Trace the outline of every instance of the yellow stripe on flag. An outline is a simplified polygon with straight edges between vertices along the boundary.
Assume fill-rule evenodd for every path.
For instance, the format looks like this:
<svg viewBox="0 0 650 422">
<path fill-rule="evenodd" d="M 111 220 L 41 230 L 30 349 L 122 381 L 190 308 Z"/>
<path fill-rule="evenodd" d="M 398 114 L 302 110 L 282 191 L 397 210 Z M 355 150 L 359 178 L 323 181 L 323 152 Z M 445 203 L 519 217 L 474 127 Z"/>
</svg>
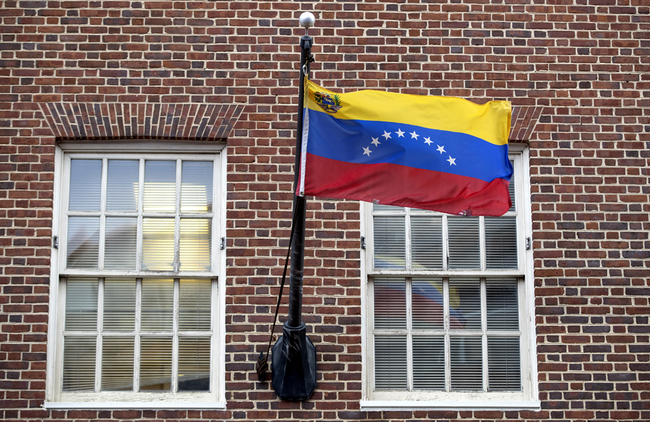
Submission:
<svg viewBox="0 0 650 422">
<path fill-rule="evenodd" d="M 347 93 L 334 93 L 308 80 L 308 107 L 313 110 L 326 113 L 338 119 L 394 122 L 438 130 L 468 134 L 497 145 L 507 144 L 510 127 L 511 106 L 509 101 L 492 101 L 479 105 L 464 99 L 453 97 L 425 96 L 366 90 Z M 318 93 L 328 94 L 330 99 L 336 99 L 337 105 L 328 111 L 316 102 L 315 97 Z M 484 122 L 491 122 L 487 126 Z"/>
</svg>

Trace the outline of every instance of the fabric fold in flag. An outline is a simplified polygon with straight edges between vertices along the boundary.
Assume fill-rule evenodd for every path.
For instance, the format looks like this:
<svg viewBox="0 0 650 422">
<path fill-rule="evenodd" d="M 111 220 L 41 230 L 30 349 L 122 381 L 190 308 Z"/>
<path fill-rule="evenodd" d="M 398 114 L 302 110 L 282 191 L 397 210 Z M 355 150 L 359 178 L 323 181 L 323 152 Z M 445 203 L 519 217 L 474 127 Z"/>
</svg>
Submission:
<svg viewBox="0 0 650 422">
<path fill-rule="evenodd" d="M 300 176 L 298 194 L 323 197 L 353 199 L 382 204 L 426 209 L 450 214 L 496 216 L 503 215 L 511 206 L 508 188 L 513 169 L 508 157 L 508 138 L 511 112 L 510 103 L 506 101 L 493 101 L 480 105 L 460 98 L 410 95 L 368 90 L 337 94 L 306 80 Z"/>
</svg>

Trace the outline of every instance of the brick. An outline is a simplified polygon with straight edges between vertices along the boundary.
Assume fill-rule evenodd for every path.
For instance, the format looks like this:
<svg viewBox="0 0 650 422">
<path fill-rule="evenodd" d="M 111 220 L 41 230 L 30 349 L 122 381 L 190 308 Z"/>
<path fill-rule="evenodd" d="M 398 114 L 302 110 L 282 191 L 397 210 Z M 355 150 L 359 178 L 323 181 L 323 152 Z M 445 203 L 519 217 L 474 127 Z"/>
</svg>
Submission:
<svg viewBox="0 0 650 422">
<path fill-rule="evenodd" d="M 508 99 L 513 103 L 510 142 L 529 144 L 532 203 L 535 311 L 541 411 L 358 411 L 361 387 L 362 292 L 359 207 L 355 201 L 310 200 L 304 316 L 319 350 L 319 386 L 313 399 L 302 404 L 279 401 L 269 384 L 257 384 L 251 365 L 267 341 L 289 229 L 294 159 L 298 40 L 303 31 L 297 27 L 298 4 L 290 2 L 94 1 L 5 1 L 0 12 L 0 251 L 0 364 L 3 393 L 0 417 L 9 420 L 250 420 L 300 419 L 309 420 L 650 420 L 648 385 L 648 210 L 648 128 L 646 19 L 650 9 L 640 1 L 589 0 L 576 5 L 569 2 L 447 3 L 358 1 L 318 2 L 315 9 L 313 80 L 338 92 L 367 88 L 407 93 L 462 96 L 473 100 Z M 100 142 L 110 139 L 196 140 L 228 143 L 226 310 L 227 411 L 189 410 L 42 410 L 48 322 L 55 142 L 87 140 Z"/>
</svg>

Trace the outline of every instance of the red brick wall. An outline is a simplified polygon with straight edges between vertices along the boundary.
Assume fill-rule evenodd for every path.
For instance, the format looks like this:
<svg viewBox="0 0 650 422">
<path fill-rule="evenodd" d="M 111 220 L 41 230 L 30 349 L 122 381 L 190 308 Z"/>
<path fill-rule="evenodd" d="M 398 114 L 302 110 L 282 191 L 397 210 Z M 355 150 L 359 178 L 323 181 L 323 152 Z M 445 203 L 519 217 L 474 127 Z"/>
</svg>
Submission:
<svg viewBox="0 0 650 422">
<path fill-rule="evenodd" d="M 1 1 L 0 29 L 0 417 L 9 420 L 165 419 L 442 420 L 650 420 L 650 220 L 650 8 L 646 0 L 506 1 L 290 1 L 41 1 Z M 312 399 L 303 403 L 279 402 L 269 384 L 257 384 L 253 363 L 266 344 L 289 231 L 299 49 L 298 15 L 307 9 L 315 13 L 312 79 L 329 88 L 343 90 L 370 88 L 408 93 L 459 96 L 478 100 L 505 99 L 541 112 L 534 130 L 522 132 L 530 139 L 535 261 L 536 313 L 541 411 L 474 411 L 359 412 L 361 370 L 359 208 L 355 202 L 309 200 L 303 318 L 318 349 L 319 386 Z M 223 131 L 203 132 L 215 138 L 229 132 L 226 392 L 228 411 L 46 411 L 39 408 L 44 400 L 54 148 L 56 139 L 69 137 L 45 118 L 54 103 L 72 110 L 78 104 L 99 104 L 105 111 L 127 103 L 133 108 L 225 105 L 240 113 L 231 123 L 217 120 Z M 169 138 L 172 132 L 136 133 L 130 136 Z M 91 136 L 100 139 L 122 136 L 119 132 Z"/>
</svg>

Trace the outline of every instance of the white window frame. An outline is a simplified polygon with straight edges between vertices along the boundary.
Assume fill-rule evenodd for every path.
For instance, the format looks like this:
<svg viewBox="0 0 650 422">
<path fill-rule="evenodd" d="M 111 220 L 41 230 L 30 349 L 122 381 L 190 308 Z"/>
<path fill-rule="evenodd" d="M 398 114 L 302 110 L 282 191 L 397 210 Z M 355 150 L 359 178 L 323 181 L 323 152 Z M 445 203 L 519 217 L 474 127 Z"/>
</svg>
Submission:
<svg viewBox="0 0 650 422">
<path fill-rule="evenodd" d="M 380 410 L 414 410 L 418 409 L 465 410 L 538 410 L 541 406 L 538 395 L 534 302 L 534 271 L 532 247 L 532 225 L 530 192 L 529 151 L 526 145 L 510 144 L 510 158 L 514 163 L 515 200 L 517 205 L 517 232 L 518 270 L 506 270 L 373 270 L 374 256 L 372 204 L 362 202 L 361 211 L 362 223 L 361 227 L 366 246 L 362 251 L 362 316 L 362 360 L 363 376 L 361 410 L 373 411 Z M 374 391 L 374 331 L 373 285 L 370 280 L 374 277 L 400 277 L 408 280 L 419 276 L 452 277 L 480 277 L 483 291 L 486 276 L 517 277 L 520 304 L 519 315 L 521 334 L 521 360 L 522 392 L 512 392 L 394 391 Z M 409 255 L 410 241 L 406 238 L 407 257 Z M 485 268 L 485 256 L 481 256 L 482 268 Z M 408 307 L 411 300 L 407 299 L 407 315 L 411 315 Z M 481 235 L 481 243 L 486 242 Z M 410 286 L 407 282 L 407 293 Z"/>
<path fill-rule="evenodd" d="M 43 408 L 51 409 L 225 409 L 225 287 L 226 177 L 227 161 L 226 146 L 224 142 L 162 141 L 128 141 L 78 142 L 65 142 L 57 144 L 55 153 L 53 236 L 53 245 L 51 258 L 49 316 L 46 381 L 46 397 Z M 210 391 L 156 392 L 62 392 L 63 342 L 63 332 L 65 285 L 60 278 L 90 275 L 98 278 L 101 286 L 104 278 L 117 277 L 127 277 L 137 279 L 137 293 L 141 288 L 141 280 L 149 276 L 174 279 L 175 298 L 178 297 L 178 279 L 197 277 L 212 279 L 212 326 L 210 368 Z M 186 159 L 214 160 L 213 209 L 211 255 L 211 272 L 191 271 L 181 272 L 177 271 L 129 271 L 101 270 L 65 270 L 66 254 L 66 227 L 68 190 L 67 177 L 71 157 L 78 158 L 101 158 L 107 155 L 112 159 L 116 158 L 169 160 Z M 98 308 L 98 319 L 102 315 Z"/>
</svg>

